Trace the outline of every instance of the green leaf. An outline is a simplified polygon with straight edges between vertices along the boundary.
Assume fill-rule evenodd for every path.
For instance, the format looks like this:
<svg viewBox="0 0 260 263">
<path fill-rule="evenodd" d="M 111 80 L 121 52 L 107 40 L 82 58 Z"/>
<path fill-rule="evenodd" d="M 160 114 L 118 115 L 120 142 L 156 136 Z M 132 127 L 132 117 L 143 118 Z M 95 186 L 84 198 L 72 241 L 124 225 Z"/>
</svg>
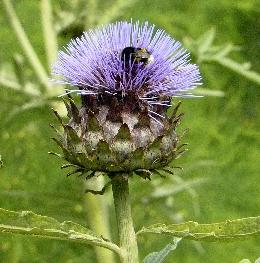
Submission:
<svg viewBox="0 0 260 263">
<path fill-rule="evenodd" d="M 164 261 L 170 252 L 176 249 L 177 246 L 181 239 L 182 238 L 174 238 L 173 241 L 161 250 L 160 251 L 151 253 L 147 256 L 145 258 L 143 262 L 144 263 L 159 263 L 164 262 Z"/>
<path fill-rule="evenodd" d="M 120 248 L 115 244 L 95 234 L 90 230 L 76 223 L 69 221 L 65 221 L 61 223 L 55 219 L 50 217 L 38 215 L 34 213 L 29 211 L 25 211 L 19 212 L 10 211 L 0 208 L 0 232 L 4 233 L 17 234 L 27 235 L 44 238 L 60 240 L 64 240 L 88 244 L 106 248 L 111 250 L 120 255 Z"/>
<path fill-rule="evenodd" d="M 189 38 L 185 38 L 184 41 L 185 44 L 197 57 L 198 62 L 202 63 L 203 62 L 208 62 L 212 63 L 213 62 L 217 63 L 222 66 L 229 69 L 255 83 L 260 84 L 260 76 L 259 72 L 254 71 L 250 69 L 250 63 L 239 63 L 228 57 L 229 54 L 233 51 L 239 51 L 240 49 L 239 47 L 231 43 L 229 43 L 219 46 L 215 46 L 213 42 L 214 42 L 216 32 L 214 28 L 212 28 L 201 36 L 198 40 L 193 40 Z M 210 91 L 209 95 L 223 96 L 225 94 L 219 93 L 212 92 L 212 95 Z M 199 95 L 204 93 L 201 89 L 198 94 Z"/>
<path fill-rule="evenodd" d="M 203 178 L 197 178 L 189 180 L 179 182 L 175 185 L 170 184 L 162 186 L 157 186 L 154 191 L 150 194 L 150 197 L 154 199 L 167 197 L 175 194 L 185 190 L 189 190 L 194 186 L 199 185 L 205 182 L 206 180 Z"/>
<path fill-rule="evenodd" d="M 260 84 L 260 75 L 259 73 L 252 70 L 247 69 L 243 64 L 238 63 L 231 59 L 226 57 L 224 58 L 220 58 L 216 57 L 215 60 L 217 62 L 221 65 L 233 71 L 254 82 L 258 84 Z"/>
<path fill-rule="evenodd" d="M 242 259 L 242 260 L 238 262 L 240 263 L 250 263 L 252 262 L 248 259 Z M 260 257 L 253 262 L 255 263 L 260 263 Z"/>
<path fill-rule="evenodd" d="M 253 236 L 260 236 L 260 216 L 257 217 L 252 217 L 233 220 L 227 220 L 223 222 L 219 223 L 205 224 L 200 224 L 196 222 L 190 221 L 185 223 L 168 225 L 162 224 L 157 224 L 142 228 L 137 234 L 149 233 L 166 235 L 184 238 L 195 240 L 204 241 L 215 241 L 220 240 L 227 241 L 231 241 L 243 238 L 247 238 Z"/>
<path fill-rule="evenodd" d="M 215 38 L 216 34 L 215 28 L 211 28 L 211 29 L 203 34 L 198 40 L 198 51 L 200 55 L 202 55 L 208 51 L 212 45 Z"/>
<path fill-rule="evenodd" d="M 226 57 L 233 51 L 239 51 L 239 47 L 236 46 L 231 43 L 230 43 L 223 45 L 215 49 L 214 51 L 214 47 L 212 51 L 214 52 L 215 50 L 215 54 L 213 53 L 215 57 L 218 57 L 220 59 L 224 57 Z"/>
</svg>

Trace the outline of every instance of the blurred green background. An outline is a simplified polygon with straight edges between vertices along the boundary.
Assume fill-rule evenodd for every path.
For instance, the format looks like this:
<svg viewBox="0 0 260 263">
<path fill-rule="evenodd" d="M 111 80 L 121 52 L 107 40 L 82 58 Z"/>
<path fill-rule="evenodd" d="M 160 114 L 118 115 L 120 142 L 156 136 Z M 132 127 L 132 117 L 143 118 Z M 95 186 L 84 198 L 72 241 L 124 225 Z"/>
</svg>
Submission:
<svg viewBox="0 0 260 263">
<path fill-rule="evenodd" d="M 119 1 L 52 1 L 56 28 L 59 32 L 58 42 L 60 48 L 69 41 L 71 37 L 78 35 L 91 24 L 94 25 L 111 21 L 130 19 L 143 21 L 147 20 L 171 34 L 177 40 L 184 41 L 185 46 L 192 51 L 192 60 L 200 65 L 204 86 L 199 92 L 210 94 L 213 90 L 217 95 L 194 99 L 183 99 L 182 111 L 186 114 L 180 129 L 189 128 L 189 133 L 183 140 L 189 143 L 189 153 L 172 164 L 183 167 L 183 171 L 176 171 L 176 178 L 156 178 L 150 182 L 144 181 L 139 178 L 132 178 L 131 183 L 133 214 L 136 229 L 155 223 L 173 223 L 191 220 L 206 223 L 259 215 L 260 208 L 259 149 L 259 75 L 251 75 L 243 72 L 251 72 L 246 62 L 250 61 L 253 72 L 259 72 L 260 66 L 259 54 L 260 42 L 260 6 L 258 1 L 242 0 L 231 1 L 225 0 L 193 1 L 189 0 Z M 91 213 L 83 203 L 83 178 L 66 177 L 66 172 L 59 169 L 62 163 L 54 157 L 47 154 L 48 150 L 59 151 L 50 139 L 54 135 L 48 124 L 56 122 L 50 107 L 60 108 L 59 101 L 56 97 L 46 99 L 41 93 L 42 88 L 32 69 L 10 24 L 1 0 L 0 11 L 0 46 L 0 150 L 3 166 L 0 170 L 0 207 L 11 210 L 31 210 L 37 213 L 54 217 L 60 221 L 69 220 L 88 225 L 86 215 Z M 16 263 L 41 262 L 95 262 L 95 255 L 91 247 L 59 241 L 52 241 L 0 234 L 0 262 Z M 253 262 L 260 256 L 260 238 L 252 239 L 230 243 L 202 243 L 186 240 L 181 242 L 176 250 L 167 258 L 166 262 L 183 262 L 187 263 L 208 262 L 236 263 L 246 257 Z M 36 52 L 47 70 L 47 63 L 41 21 L 41 1 L 15 0 L 13 4 L 19 18 Z M 204 54 L 199 47 L 212 37 L 212 44 L 222 50 L 229 42 L 235 51 L 227 55 L 241 71 L 226 66 L 211 56 L 215 49 L 206 46 Z M 146 235 L 139 238 L 140 257 L 143 258 L 149 253 L 163 248 L 172 239 Z M 109 201 L 109 217 L 112 227 L 112 237 L 116 239 L 114 211 L 111 201 Z M 111 200 L 111 190 L 104 195 L 105 199 Z M 212 36 L 214 29 L 216 34 L 214 40 Z"/>
</svg>

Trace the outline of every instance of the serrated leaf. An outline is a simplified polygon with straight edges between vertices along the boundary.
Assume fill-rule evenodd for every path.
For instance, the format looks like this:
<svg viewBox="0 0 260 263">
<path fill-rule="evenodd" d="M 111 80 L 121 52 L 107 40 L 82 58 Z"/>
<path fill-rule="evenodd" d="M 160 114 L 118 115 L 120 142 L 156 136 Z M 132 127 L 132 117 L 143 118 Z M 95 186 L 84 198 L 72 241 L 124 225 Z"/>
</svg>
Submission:
<svg viewBox="0 0 260 263">
<path fill-rule="evenodd" d="M 10 211 L 0 208 L 0 232 L 5 233 L 27 235 L 44 238 L 60 240 L 64 240 L 88 244 L 106 248 L 111 250 L 116 253 L 120 253 L 119 248 L 116 244 L 102 238 L 94 233 L 89 229 L 76 223 L 69 221 L 65 221 L 61 223 L 55 219 L 50 217 L 38 215 L 30 211 L 26 211 L 18 212 Z"/>
<path fill-rule="evenodd" d="M 179 224 L 173 224 L 169 225 L 161 224 L 157 224 L 142 228 L 137 234 L 149 233 L 166 235 L 184 238 L 195 240 L 206 241 L 231 241 L 239 239 L 246 238 L 253 236 L 260 236 L 260 216 L 257 217 L 251 217 L 233 220 L 227 220 L 223 222 L 218 223 L 206 224 L 200 224 L 196 222 L 191 221 Z"/>
<path fill-rule="evenodd" d="M 160 263 L 164 262 L 164 261 L 170 252 L 176 249 L 177 246 L 181 239 L 182 238 L 174 238 L 173 241 L 160 251 L 151 253 L 147 256 L 145 258 L 143 262 L 144 263 Z"/>
</svg>

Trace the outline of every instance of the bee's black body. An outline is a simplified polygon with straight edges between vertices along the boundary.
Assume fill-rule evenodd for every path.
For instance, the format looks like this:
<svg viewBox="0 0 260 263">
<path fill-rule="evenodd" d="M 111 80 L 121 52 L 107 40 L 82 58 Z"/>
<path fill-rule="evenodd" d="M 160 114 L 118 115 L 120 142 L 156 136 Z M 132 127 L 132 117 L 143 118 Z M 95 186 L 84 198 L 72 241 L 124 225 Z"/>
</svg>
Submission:
<svg viewBox="0 0 260 263">
<path fill-rule="evenodd" d="M 151 61 L 152 55 L 148 52 L 146 48 L 140 48 L 130 47 L 131 46 L 124 48 L 121 54 L 121 60 L 124 61 L 125 65 L 128 66 L 131 61 L 131 64 L 136 62 L 137 63 L 142 63 L 146 65 L 147 64 Z"/>
</svg>

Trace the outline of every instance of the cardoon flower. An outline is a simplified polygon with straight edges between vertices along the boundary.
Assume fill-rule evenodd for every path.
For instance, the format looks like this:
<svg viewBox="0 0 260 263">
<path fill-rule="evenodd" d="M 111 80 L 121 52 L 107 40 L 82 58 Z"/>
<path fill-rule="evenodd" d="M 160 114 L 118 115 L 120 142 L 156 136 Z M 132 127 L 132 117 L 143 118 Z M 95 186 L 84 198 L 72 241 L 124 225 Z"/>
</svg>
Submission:
<svg viewBox="0 0 260 263">
<path fill-rule="evenodd" d="M 60 77 L 58 83 L 69 84 L 72 88 L 65 94 L 76 93 L 80 95 L 82 103 L 81 107 L 76 106 L 70 95 L 65 102 L 70 120 L 68 124 L 62 124 L 65 132 L 55 140 L 63 151 L 63 156 L 68 162 L 77 167 L 76 172 L 101 171 L 110 174 L 117 172 L 134 172 L 142 176 L 152 170 L 162 168 L 179 155 L 181 146 L 178 146 L 179 137 L 176 132 L 176 128 L 183 114 L 177 114 L 178 104 L 170 117 L 165 113 L 170 105 L 173 97 L 191 96 L 189 91 L 199 85 L 201 78 L 197 65 L 190 64 L 189 55 L 182 47 L 180 43 L 171 38 L 164 30 L 157 30 L 146 22 L 144 24 L 128 22 L 117 22 L 97 29 L 86 32 L 80 37 L 70 41 L 65 50 L 59 52 L 58 60 L 53 67 L 53 75 Z"/>
</svg>

